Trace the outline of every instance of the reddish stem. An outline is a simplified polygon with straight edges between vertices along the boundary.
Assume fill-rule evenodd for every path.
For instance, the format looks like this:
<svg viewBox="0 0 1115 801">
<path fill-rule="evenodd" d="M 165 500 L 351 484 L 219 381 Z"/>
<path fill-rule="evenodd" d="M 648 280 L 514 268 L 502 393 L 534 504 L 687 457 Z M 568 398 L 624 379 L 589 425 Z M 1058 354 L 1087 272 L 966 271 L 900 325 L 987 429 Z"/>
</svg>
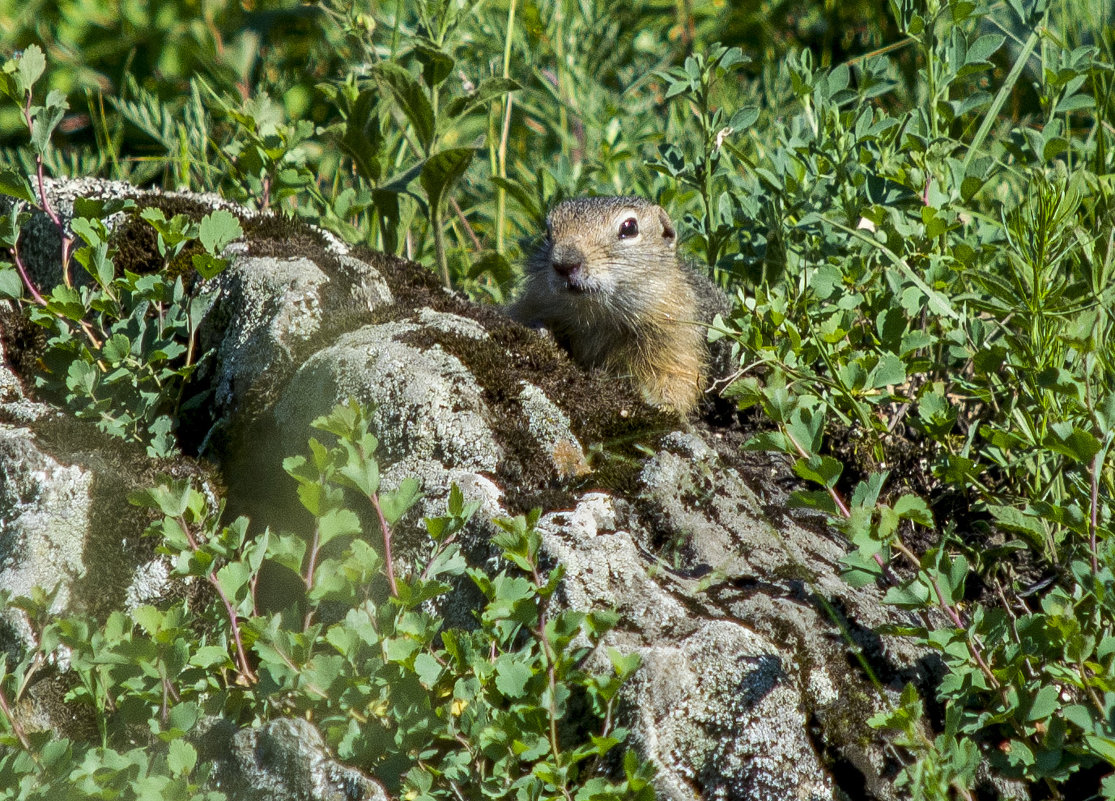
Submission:
<svg viewBox="0 0 1115 801">
<path fill-rule="evenodd" d="M 9 722 L 20 743 L 24 750 L 31 754 L 35 762 L 38 763 L 38 757 L 33 752 L 28 738 L 21 725 L 15 717 L 12 711 L 7 698 L 1 687 L 0 689 L 0 709 Z"/>
<path fill-rule="evenodd" d="M 384 516 L 377 494 L 373 492 L 368 496 L 376 512 L 383 537 L 386 575 L 388 580 L 390 592 L 393 597 L 399 597 L 395 578 L 391 543 L 392 539 L 391 529 Z"/>
<path fill-rule="evenodd" d="M 224 606 L 232 631 L 237 653 L 237 660 L 240 666 L 240 673 L 247 682 L 254 683 L 256 679 L 247 658 L 240 634 L 238 619 L 235 609 L 222 589 L 213 569 L 206 575 L 206 579 L 214 589 Z M 199 550 L 198 540 L 191 531 L 189 526 L 183 516 L 176 519 L 187 539 L 188 544 L 195 553 Z"/>
<path fill-rule="evenodd" d="M 834 487 L 825 487 L 842 515 L 846 518 L 851 518 L 850 511 Z M 808 459 L 809 455 L 804 449 L 796 440 L 786 427 L 782 425 L 782 432 L 795 448 L 802 458 Z"/>
<path fill-rule="evenodd" d="M 31 281 L 25 267 L 19 254 L 18 243 L 11 248 L 14 261 L 22 281 L 36 303 L 43 307 L 47 307 L 47 302 Z"/>
<path fill-rule="evenodd" d="M 304 584 L 308 595 L 313 587 L 313 578 L 320 546 L 320 525 L 315 525 L 312 542 L 309 551 L 309 556 L 308 563 L 304 579 Z M 304 631 L 308 629 L 312 622 L 314 611 L 312 604 L 307 603 L 307 611 L 304 617 L 303 628 Z"/>
<path fill-rule="evenodd" d="M 248 683 L 254 683 L 256 679 L 247 658 L 246 652 L 241 639 L 237 615 L 232 605 L 220 586 L 215 574 L 211 573 L 206 578 L 216 591 L 224 606 L 229 619 L 235 643 L 237 654 L 237 660 L 240 666 L 240 673 Z"/>
<path fill-rule="evenodd" d="M 73 286 L 69 268 L 70 254 L 73 242 L 73 237 L 67 235 L 65 227 L 60 217 L 52 206 L 45 188 L 45 169 L 41 153 L 36 155 L 36 175 L 39 194 L 43 210 L 59 230 L 62 244 L 62 275 L 64 283 L 68 288 Z M 28 91 L 26 103 L 23 109 L 24 118 L 29 130 L 33 133 L 34 122 L 30 114 L 30 108 L 33 100 L 32 93 Z"/>
</svg>

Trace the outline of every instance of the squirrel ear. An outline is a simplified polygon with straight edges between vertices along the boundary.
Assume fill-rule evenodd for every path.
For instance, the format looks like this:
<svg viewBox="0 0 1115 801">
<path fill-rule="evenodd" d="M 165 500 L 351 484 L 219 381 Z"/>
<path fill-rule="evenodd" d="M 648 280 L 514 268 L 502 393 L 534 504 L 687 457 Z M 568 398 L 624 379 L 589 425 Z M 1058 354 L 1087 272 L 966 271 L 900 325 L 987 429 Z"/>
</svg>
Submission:
<svg viewBox="0 0 1115 801">
<path fill-rule="evenodd" d="M 676 239 L 676 232 L 673 224 L 669 216 L 663 208 L 657 206 L 656 208 L 662 228 L 662 235 L 664 239 L 669 240 L 672 244 Z"/>
</svg>

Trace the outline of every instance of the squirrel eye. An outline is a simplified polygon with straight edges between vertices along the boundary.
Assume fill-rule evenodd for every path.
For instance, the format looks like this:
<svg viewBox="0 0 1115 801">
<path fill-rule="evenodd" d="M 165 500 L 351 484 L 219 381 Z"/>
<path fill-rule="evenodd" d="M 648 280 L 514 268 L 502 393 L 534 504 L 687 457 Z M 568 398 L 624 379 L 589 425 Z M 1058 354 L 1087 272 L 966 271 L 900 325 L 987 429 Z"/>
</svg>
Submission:
<svg viewBox="0 0 1115 801">
<path fill-rule="evenodd" d="M 636 237 L 639 233 L 637 220 L 632 217 L 624 220 L 621 224 L 619 230 L 619 238 L 623 239 Z"/>
</svg>

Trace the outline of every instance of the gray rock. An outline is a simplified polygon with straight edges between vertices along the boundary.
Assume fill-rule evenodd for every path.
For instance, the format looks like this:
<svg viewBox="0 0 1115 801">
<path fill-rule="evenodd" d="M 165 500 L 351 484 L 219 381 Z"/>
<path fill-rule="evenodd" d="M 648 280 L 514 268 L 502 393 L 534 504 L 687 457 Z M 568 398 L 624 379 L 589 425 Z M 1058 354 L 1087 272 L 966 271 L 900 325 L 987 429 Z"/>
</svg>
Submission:
<svg viewBox="0 0 1115 801">
<path fill-rule="evenodd" d="M 386 792 L 378 782 L 356 770 L 338 763 L 331 755 L 319 732 L 307 721 L 297 718 L 283 718 L 270 721 L 259 727 L 239 730 L 229 736 L 228 726 L 216 726 L 207 736 L 202 748 L 215 753 L 217 772 L 216 786 L 237 801 L 389 801 Z"/>
<path fill-rule="evenodd" d="M 287 453 L 302 452 L 310 421 L 351 397 L 372 408 L 371 424 L 380 442 L 379 456 L 393 465 L 384 475 L 388 488 L 407 476 L 419 478 L 425 487 L 445 486 L 448 470 L 494 471 L 503 454 L 490 429 L 490 416 L 480 388 L 461 362 L 436 344 L 427 348 L 409 343 L 408 338 L 426 330 L 462 332 L 473 338 L 485 338 L 484 330 L 470 320 L 425 310 L 418 318 L 364 327 L 340 337 L 305 361 L 280 396 L 274 407 L 274 420 Z"/>
<path fill-rule="evenodd" d="M 642 666 L 624 693 L 631 711 L 631 726 L 642 753 L 656 765 L 660 795 L 673 801 L 703 798 L 727 799 L 838 799 L 823 762 L 809 737 L 805 719 L 814 700 L 790 650 L 770 638 L 746 616 L 731 620 L 701 598 L 699 582 L 676 578 L 666 566 L 656 563 L 619 522 L 628 516 L 617 510 L 608 496 L 597 494 L 586 496 L 572 512 L 546 514 L 539 524 L 547 551 L 566 567 L 565 600 L 573 608 L 584 610 L 611 608 L 620 614 L 621 624 L 604 642 L 624 652 L 640 654 Z"/>
<path fill-rule="evenodd" d="M 368 312 L 391 301 L 390 291 L 374 268 L 346 255 L 341 261 L 351 282 L 339 288 L 317 264 L 304 257 L 286 259 L 235 255 L 228 269 L 202 287 L 202 294 L 208 296 L 214 305 L 203 330 L 202 346 L 212 354 L 213 363 L 206 366 L 211 375 L 217 415 L 224 414 L 274 370 L 290 372 L 323 325 L 323 316 L 346 295 Z"/>
<path fill-rule="evenodd" d="M 84 575 L 83 551 L 90 525 L 92 475 L 78 466 L 62 464 L 37 446 L 29 429 L 0 424 L 0 586 L 14 596 L 30 596 L 35 586 L 51 592 L 58 588 L 50 609 L 56 614 L 69 606 L 72 582 Z M 24 623 L 13 621 L 25 636 L 31 635 Z M 22 616 L 15 609 L 8 609 L 9 613 Z"/>
</svg>

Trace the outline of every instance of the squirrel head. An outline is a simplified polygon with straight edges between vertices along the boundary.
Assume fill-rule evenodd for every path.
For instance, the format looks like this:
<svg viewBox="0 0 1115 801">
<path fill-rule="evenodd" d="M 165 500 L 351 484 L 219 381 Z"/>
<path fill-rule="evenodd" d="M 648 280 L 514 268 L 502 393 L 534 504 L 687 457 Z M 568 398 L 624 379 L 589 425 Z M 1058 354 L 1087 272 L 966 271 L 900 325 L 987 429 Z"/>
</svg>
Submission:
<svg viewBox="0 0 1115 801">
<path fill-rule="evenodd" d="M 677 269 L 676 230 L 667 213 L 659 206 L 641 197 L 581 197 L 564 201 L 553 208 L 548 216 L 546 236 L 528 267 L 536 279 L 544 281 L 556 296 L 566 298 L 571 303 L 595 303 L 632 313 L 660 298 L 662 285 L 670 281 Z"/>
</svg>

